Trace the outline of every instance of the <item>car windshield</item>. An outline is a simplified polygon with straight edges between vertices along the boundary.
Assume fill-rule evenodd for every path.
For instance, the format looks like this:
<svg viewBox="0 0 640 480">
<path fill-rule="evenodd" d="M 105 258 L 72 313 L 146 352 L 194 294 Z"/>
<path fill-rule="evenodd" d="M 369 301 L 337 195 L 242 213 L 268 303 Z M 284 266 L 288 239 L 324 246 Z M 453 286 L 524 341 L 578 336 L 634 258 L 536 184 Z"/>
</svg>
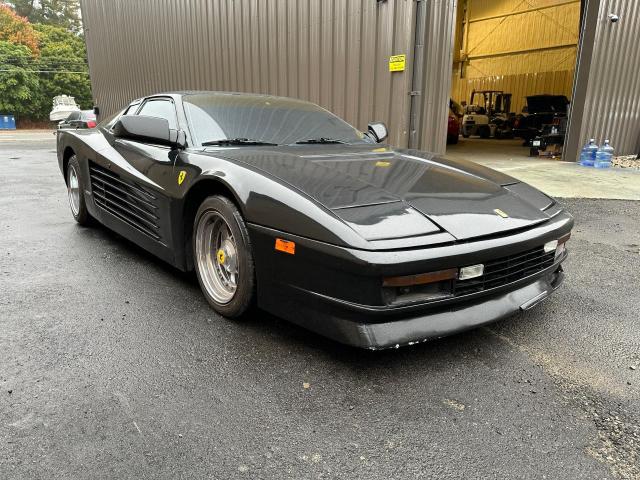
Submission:
<svg viewBox="0 0 640 480">
<path fill-rule="evenodd" d="M 225 140 L 238 139 L 250 139 L 249 145 L 258 143 L 284 145 L 300 143 L 312 144 L 321 143 L 368 143 L 367 137 L 346 122 L 317 105 L 299 100 L 278 97 L 235 94 L 192 94 L 184 97 L 183 101 L 187 118 L 196 144 L 216 144 L 225 145 Z M 226 142 L 226 145 L 238 146 L 238 142 Z"/>
</svg>

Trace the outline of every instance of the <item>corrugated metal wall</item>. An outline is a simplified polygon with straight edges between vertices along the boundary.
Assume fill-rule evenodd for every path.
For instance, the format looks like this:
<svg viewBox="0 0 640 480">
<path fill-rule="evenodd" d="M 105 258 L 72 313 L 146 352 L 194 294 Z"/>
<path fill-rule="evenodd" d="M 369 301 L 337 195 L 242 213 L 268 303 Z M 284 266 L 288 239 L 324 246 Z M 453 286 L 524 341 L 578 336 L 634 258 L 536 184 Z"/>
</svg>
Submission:
<svg viewBox="0 0 640 480">
<path fill-rule="evenodd" d="M 579 148 L 591 137 L 596 138 L 599 143 L 609 138 L 617 153 L 624 154 L 638 154 L 640 150 L 640 42 L 639 38 L 640 26 L 640 0 L 601 0 L 597 18 L 593 19 L 595 30 L 595 39 L 591 58 L 584 61 L 590 61 L 583 114 L 581 118 L 571 121 L 581 121 L 577 149 L 571 151 L 571 156 L 577 158 Z M 620 20 L 613 24 L 607 17 L 611 13 L 619 15 Z M 591 22 L 587 17 L 586 22 Z"/>
<path fill-rule="evenodd" d="M 521 112 L 527 95 L 547 93 L 571 95 L 579 30 L 580 0 L 467 0 L 458 18 L 457 48 L 452 77 L 452 98 L 457 101 L 469 100 L 472 89 L 498 89 L 512 93 L 512 111 Z"/>
<path fill-rule="evenodd" d="M 115 112 L 132 99 L 159 91 L 197 89 L 267 93 L 310 100 L 327 108 L 361 129 L 374 120 L 384 120 L 390 127 L 390 142 L 406 147 L 408 141 L 410 98 L 416 2 L 412 0 L 390 0 L 380 3 L 373 0 L 136 0 L 83 0 L 81 4 L 95 101 L 103 113 Z M 444 151 L 446 107 L 442 106 L 436 114 L 443 126 L 436 130 L 442 139 L 434 138 L 431 130 L 419 147 Z M 407 54 L 407 70 L 402 72 L 389 73 L 388 58 L 395 54 Z M 434 15 L 446 12 L 445 4 L 455 9 L 455 0 L 433 1 Z M 445 42 L 430 30 L 430 36 L 435 42 L 429 54 L 438 55 Z M 449 79 L 433 78 L 436 92 L 449 89 Z M 438 26 L 438 32 L 445 34 L 446 26 Z M 430 110 L 424 119 L 435 114 Z M 433 121 L 425 123 L 434 128 Z"/>
<path fill-rule="evenodd" d="M 447 119 L 449 110 L 449 96 L 451 88 L 450 78 L 448 74 L 452 64 L 457 0 L 421 0 L 425 3 L 426 13 L 423 43 L 423 77 L 420 85 L 415 86 L 420 92 L 419 132 L 417 144 L 420 148 L 442 153 L 446 150 Z"/>
</svg>

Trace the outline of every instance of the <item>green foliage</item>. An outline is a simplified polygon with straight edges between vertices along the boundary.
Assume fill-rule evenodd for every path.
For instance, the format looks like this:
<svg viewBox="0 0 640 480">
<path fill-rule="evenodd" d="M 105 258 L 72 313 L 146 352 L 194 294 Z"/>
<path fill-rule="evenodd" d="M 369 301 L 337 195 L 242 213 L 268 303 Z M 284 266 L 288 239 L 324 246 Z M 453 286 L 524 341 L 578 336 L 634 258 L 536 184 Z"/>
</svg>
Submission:
<svg viewBox="0 0 640 480">
<path fill-rule="evenodd" d="M 86 57 L 86 51 L 83 38 L 76 35 L 63 28 L 49 25 L 34 25 L 39 37 L 40 56 L 37 65 L 40 71 L 38 95 L 34 101 L 34 114 L 37 119 L 46 119 L 51 108 L 51 103 L 54 96 L 65 94 L 74 96 L 79 106 L 83 109 L 90 109 L 92 105 L 92 97 Z"/>
<path fill-rule="evenodd" d="M 92 107 L 92 99 L 84 39 L 80 32 L 81 28 L 78 13 L 78 0 L 17 0 L 11 2 L 19 14 L 42 23 L 31 24 L 25 19 L 16 14 L 7 6 L 0 3 L 0 112 L 29 117 L 34 120 L 47 120 L 55 96 L 65 94 L 75 97 L 77 104 L 84 110 Z"/>
<path fill-rule="evenodd" d="M 39 75 L 39 87 L 38 92 L 33 101 L 33 109 L 34 117 L 41 120 L 46 120 L 51 110 L 51 100 L 57 95 L 72 95 L 81 109 L 90 109 L 93 104 L 91 96 L 91 85 L 89 79 L 89 70 L 87 66 L 86 51 L 83 38 L 70 32 L 64 28 L 47 25 L 34 25 L 39 37 L 40 57 L 36 63 L 37 69 L 41 71 Z"/>
<path fill-rule="evenodd" d="M 82 28 L 80 13 L 79 0 L 9 0 L 18 14 L 25 17 L 32 23 L 38 23 L 59 26 L 76 33 L 80 32 Z"/>
<path fill-rule="evenodd" d="M 32 53 L 27 46 L 0 41 L 0 58 L 10 58 L 15 59 L 10 63 L 3 62 L 0 71 L 0 113 L 23 115 L 33 114 L 39 84 L 37 75 L 31 72 L 30 62 L 32 58 Z"/>
</svg>

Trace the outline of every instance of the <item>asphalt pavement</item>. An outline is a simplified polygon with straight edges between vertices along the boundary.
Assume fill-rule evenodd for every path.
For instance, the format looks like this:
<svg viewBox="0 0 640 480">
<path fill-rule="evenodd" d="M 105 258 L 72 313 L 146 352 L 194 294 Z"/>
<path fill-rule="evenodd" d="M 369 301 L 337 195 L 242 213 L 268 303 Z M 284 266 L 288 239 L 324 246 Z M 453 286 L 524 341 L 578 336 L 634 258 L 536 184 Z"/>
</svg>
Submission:
<svg viewBox="0 0 640 480">
<path fill-rule="evenodd" d="M 563 288 L 533 310 L 495 324 L 441 340 L 398 350 L 371 352 L 344 347 L 260 311 L 244 324 L 225 320 L 209 309 L 193 276 L 183 274 L 102 227 L 82 228 L 75 224 L 69 211 L 63 178 L 58 170 L 52 134 L 0 134 L 0 479 L 119 478 L 303 479 L 311 478 L 370 479 L 439 478 L 640 479 L 640 201 L 571 199 L 564 201 L 576 219 Z"/>
</svg>

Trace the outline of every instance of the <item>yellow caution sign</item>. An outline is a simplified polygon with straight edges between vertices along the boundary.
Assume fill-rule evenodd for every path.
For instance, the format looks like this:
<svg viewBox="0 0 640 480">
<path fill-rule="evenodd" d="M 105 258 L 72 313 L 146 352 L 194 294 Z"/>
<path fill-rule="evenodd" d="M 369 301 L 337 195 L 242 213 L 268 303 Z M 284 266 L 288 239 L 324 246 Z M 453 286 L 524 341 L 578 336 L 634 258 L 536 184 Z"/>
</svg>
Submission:
<svg viewBox="0 0 640 480">
<path fill-rule="evenodd" d="M 400 72 L 405 70 L 406 60 L 406 55 L 402 54 L 403 55 L 396 55 L 390 56 L 389 61 L 389 72 Z"/>
</svg>

